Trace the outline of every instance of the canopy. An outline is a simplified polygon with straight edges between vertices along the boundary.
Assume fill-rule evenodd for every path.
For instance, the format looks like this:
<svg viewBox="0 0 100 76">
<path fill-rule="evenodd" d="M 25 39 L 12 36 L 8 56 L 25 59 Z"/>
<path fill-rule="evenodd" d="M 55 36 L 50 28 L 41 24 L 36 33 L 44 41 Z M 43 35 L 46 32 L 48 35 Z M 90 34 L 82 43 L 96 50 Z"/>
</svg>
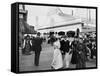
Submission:
<svg viewBox="0 0 100 76">
<path fill-rule="evenodd" d="M 58 35 L 65 35 L 65 32 L 64 31 L 60 31 L 59 33 L 58 31 Z"/>
</svg>

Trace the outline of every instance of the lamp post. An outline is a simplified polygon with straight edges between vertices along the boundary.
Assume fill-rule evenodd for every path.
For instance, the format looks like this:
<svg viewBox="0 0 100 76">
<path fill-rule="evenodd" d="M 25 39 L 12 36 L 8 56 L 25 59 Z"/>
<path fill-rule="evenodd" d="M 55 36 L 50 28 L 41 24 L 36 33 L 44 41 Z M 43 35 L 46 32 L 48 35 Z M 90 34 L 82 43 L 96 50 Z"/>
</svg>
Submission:
<svg viewBox="0 0 100 76">
<path fill-rule="evenodd" d="M 74 14 L 74 12 L 72 8 L 72 17 Z"/>
</svg>

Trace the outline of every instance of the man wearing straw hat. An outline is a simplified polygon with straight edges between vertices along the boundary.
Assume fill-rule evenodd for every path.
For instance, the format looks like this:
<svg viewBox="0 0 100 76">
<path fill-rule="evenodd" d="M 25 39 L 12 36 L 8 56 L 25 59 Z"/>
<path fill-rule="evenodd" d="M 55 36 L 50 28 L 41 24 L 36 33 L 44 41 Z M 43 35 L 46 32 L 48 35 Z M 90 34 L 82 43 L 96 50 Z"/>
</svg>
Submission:
<svg viewBox="0 0 100 76">
<path fill-rule="evenodd" d="M 73 48 L 73 43 L 75 32 L 73 31 L 68 31 L 67 34 L 68 38 L 67 36 L 68 45 L 67 43 L 67 49 L 68 49 L 65 53 L 64 62 L 64 66 L 65 68 L 69 68 L 72 56 Z"/>
</svg>

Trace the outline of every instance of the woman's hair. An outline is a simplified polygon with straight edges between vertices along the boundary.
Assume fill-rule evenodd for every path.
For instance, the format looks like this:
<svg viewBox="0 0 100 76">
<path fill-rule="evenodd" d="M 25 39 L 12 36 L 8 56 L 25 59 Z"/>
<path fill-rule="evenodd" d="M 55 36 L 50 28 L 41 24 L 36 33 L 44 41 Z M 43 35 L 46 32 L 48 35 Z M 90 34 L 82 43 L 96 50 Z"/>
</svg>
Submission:
<svg viewBox="0 0 100 76">
<path fill-rule="evenodd" d="M 54 46 L 54 48 L 60 48 L 60 42 L 58 40 L 57 42 L 58 38 L 53 44 Z"/>
<path fill-rule="evenodd" d="M 54 41 L 55 42 L 59 39 L 57 38 L 55 38 Z"/>
</svg>

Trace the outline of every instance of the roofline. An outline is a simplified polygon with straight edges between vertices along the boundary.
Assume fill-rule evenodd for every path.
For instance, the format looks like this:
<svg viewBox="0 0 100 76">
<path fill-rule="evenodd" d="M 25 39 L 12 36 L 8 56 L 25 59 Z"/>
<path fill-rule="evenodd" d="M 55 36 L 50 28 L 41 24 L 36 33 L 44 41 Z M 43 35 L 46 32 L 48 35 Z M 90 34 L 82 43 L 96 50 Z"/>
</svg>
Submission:
<svg viewBox="0 0 100 76">
<path fill-rule="evenodd" d="M 38 29 L 36 30 L 41 30 L 48 29 L 57 28 L 66 26 L 70 26 L 80 24 L 84 24 L 82 22 L 79 22 L 75 23 L 69 24 L 57 26 L 49 27 Z"/>
<path fill-rule="evenodd" d="M 20 4 L 29 5 L 33 5 L 46 6 L 50 6 L 63 7 L 69 7 L 80 8 L 84 8 L 97 9 L 99 7 L 93 6 L 87 6 L 75 5 L 71 5 L 59 4 L 55 4 L 43 3 L 36 3 L 24 2 L 16 2 L 11 4 Z"/>
</svg>

